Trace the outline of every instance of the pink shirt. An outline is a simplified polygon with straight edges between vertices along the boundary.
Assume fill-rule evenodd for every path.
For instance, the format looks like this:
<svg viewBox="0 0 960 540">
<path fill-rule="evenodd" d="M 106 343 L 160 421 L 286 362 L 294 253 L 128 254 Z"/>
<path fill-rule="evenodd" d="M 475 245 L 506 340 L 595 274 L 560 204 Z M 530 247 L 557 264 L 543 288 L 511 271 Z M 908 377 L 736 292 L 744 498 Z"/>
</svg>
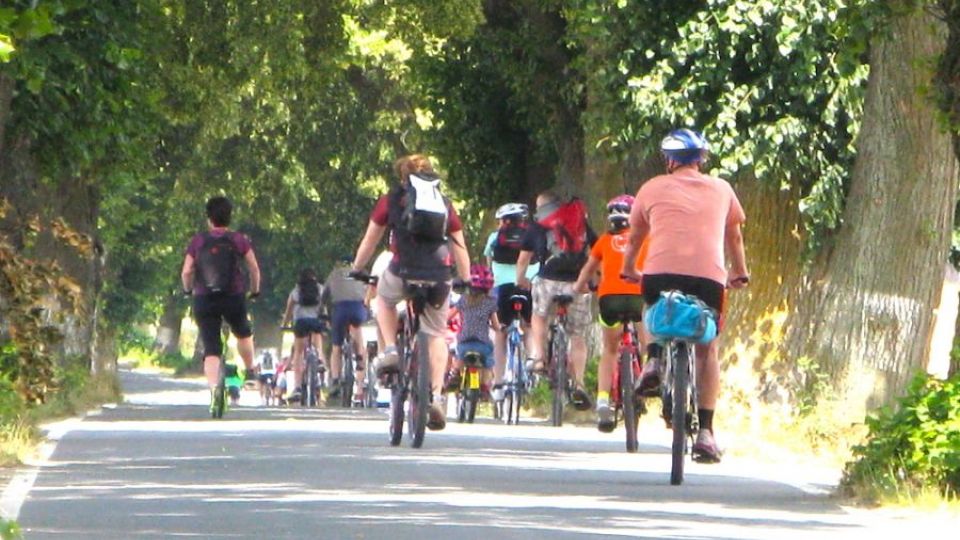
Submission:
<svg viewBox="0 0 960 540">
<path fill-rule="evenodd" d="M 706 278 L 725 285 L 727 278 L 724 254 L 725 227 L 744 223 L 745 214 L 731 186 L 726 181 L 703 174 L 692 168 L 684 168 L 672 173 L 652 178 L 641 187 L 634 202 L 630 219 L 631 226 L 648 225 L 649 248 L 643 270 L 645 274 L 678 274 Z"/>
</svg>

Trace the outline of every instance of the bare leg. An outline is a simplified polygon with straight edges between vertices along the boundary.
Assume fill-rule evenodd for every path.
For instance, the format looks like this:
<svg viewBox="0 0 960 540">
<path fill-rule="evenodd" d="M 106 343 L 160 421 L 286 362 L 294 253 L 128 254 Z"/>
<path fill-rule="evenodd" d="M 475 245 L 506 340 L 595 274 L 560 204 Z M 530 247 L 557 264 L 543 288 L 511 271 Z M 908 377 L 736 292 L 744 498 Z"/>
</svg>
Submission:
<svg viewBox="0 0 960 540">
<path fill-rule="evenodd" d="M 616 365 L 621 334 L 621 329 L 602 327 L 603 341 L 603 350 L 598 368 L 598 380 L 597 389 L 598 395 L 602 392 L 610 392 L 612 386 L 613 372 Z"/>
<path fill-rule="evenodd" d="M 296 389 L 299 389 L 302 381 L 302 377 L 304 369 L 303 360 L 304 353 L 307 337 L 295 338 L 293 355 L 291 361 L 291 366 L 294 373 L 294 382 L 295 388 L 288 388 L 286 392 L 291 393 Z"/>
<path fill-rule="evenodd" d="M 528 357 L 540 360 L 545 360 L 544 350 L 547 330 L 547 321 L 546 317 L 541 316 L 534 314 L 531 320 L 531 328 L 528 352 Z"/>
<path fill-rule="evenodd" d="M 396 346 L 396 337 L 398 325 L 398 319 L 395 305 L 387 303 L 383 298 L 378 296 L 376 299 L 377 305 L 377 320 L 383 342 L 383 346 L 381 352 L 387 348 Z"/>
<path fill-rule="evenodd" d="M 331 347 L 330 368 L 330 374 L 333 379 L 339 379 L 341 376 L 342 366 L 341 351 L 342 347 L 338 344 Z"/>
<path fill-rule="evenodd" d="M 697 374 L 698 404 L 699 408 L 711 410 L 715 409 L 720 389 L 719 345 L 718 340 L 714 340 L 709 346 L 696 345 L 697 365 Z"/>
<path fill-rule="evenodd" d="M 253 336 L 249 336 L 244 338 L 237 338 L 237 349 L 246 369 L 252 369 L 254 360 L 254 343 Z"/>
<path fill-rule="evenodd" d="M 494 356 L 495 362 L 493 370 L 493 380 L 494 384 L 502 384 L 504 377 L 506 358 L 506 330 L 502 331 L 496 331 L 494 341 Z"/>
<path fill-rule="evenodd" d="M 444 382 L 444 377 L 447 369 L 448 353 L 448 349 L 446 341 L 443 337 L 435 336 L 428 336 L 428 346 L 430 365 L 432 394 L 439 394 L 443 392 Z"/>
<path fill-rule="evenodd" d="M 572 375 L 578 386 L 582 386 L 584 377 L 587 353 L 586 339 L 582 336 L 571 336 L 570 341 L 570 352 L 569 356 L 572 369 Z"/>
<path fill-rule="evenodd" d="M 210 389 L 215 389 L 219 381 L 219 368 L 220 356 L 206 356 L 204 359 L 204 372 Z"/>
</svg>

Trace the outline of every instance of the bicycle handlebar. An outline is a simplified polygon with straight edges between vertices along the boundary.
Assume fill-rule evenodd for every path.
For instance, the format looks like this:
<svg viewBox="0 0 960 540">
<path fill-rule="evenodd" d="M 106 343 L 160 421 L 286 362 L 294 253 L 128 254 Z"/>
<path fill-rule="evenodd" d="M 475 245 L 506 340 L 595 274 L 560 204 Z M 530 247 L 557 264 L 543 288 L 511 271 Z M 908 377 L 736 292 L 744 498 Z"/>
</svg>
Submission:
<svg viewBox="0 0 960 540">
<path fill-rule="evenodd" d="M 373 286 L 377 285 L 379 278 L 364 271 L 351 271 L 348 273 L 348 277 L 355 280 L 360 281 Z"/>
</svg>

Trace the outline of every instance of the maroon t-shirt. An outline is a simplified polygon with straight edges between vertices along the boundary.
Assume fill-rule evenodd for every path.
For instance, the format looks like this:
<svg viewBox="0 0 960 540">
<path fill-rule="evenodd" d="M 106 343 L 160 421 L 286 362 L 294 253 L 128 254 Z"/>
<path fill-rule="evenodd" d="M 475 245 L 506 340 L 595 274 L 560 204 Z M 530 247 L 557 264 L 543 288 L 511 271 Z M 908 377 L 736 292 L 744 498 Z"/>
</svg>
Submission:
<svg viewBox="0 0 960 540">
<path fill-rule="evenodd" d="M 370 215 L 370 220 L 377 224 L 384 227 L 389 226 L 389 194 L 385 194 L 380 197 Z M 456 210 L 452 205 L 448 205 L 449 210 L 447 224 L 447 234 L 462 231 L 462 223 Z M 391 234 L 390 238 L 389 247 L 390 251 L 394 254 L 393 263 L 398 260 L 395 236 Z"/>
<path fill-rule="evenodd" d="M 208 232 L 214 236 L 230 235 L 230 237 L 242 259 L 252 248 L 252 244 L 247 236 L 241 233 L 224 229 L 214 229 Z M 191 256 L 196 263 L 199 257 L 199 252 L 203 245 L 206 233 L 197 233 L 191 240 L 186 250 L 186 254 Z M 232 294 L 242 294 L 246 291 L 246 286 L 243 274 L 241 270 L 242 262 L 237 267 L 229 293 Z M 194 280 L 194 295 L 197 296 L 209 294 L 209 292 L 201 281 Z"/>
</svg>

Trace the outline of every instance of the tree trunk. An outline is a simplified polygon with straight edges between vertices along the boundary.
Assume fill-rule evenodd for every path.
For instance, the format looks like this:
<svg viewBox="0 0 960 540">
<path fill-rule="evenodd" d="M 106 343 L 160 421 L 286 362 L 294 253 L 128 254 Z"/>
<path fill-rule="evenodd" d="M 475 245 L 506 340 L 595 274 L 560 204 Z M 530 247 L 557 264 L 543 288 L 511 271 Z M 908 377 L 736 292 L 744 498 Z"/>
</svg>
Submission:
<svg viewBox="0 0 960 540">
<path fill-rule="evenodd" d="M 154 348 L 158 350 L 165 355 L 175 355 L 180 354 L 180 340 L 182 321 L 185 314 L 185 308 L 182 300 L 178 295 L 174 294 L 167 297 L 164 303 L 163 312 L 160 319 L 154 344 Z"/>
<path fill-rule="evenodd" d="M 862 420 L 864 409 L 887 403 L 900 394 L 914 373 L 925 366 L 934 311 L 940 292 L 957 191 L 958 167 L 949 136 L 942 132 L 934 106 L 921 90 L 931 84 L 930 61 L 942 51 L 945 38 L 944 25 L 922 10 L 895 18 L 887 33 L 878 34 L 870 50 L 871 72 L 868 84 L 862 128 L 857 141 L 858 152 L 841 228 L 821 278 L 809 284 L 810 299 L 791 327 L 790 350 L 811 359 L 830 375 L 853 420 Z"/>
</svg>

